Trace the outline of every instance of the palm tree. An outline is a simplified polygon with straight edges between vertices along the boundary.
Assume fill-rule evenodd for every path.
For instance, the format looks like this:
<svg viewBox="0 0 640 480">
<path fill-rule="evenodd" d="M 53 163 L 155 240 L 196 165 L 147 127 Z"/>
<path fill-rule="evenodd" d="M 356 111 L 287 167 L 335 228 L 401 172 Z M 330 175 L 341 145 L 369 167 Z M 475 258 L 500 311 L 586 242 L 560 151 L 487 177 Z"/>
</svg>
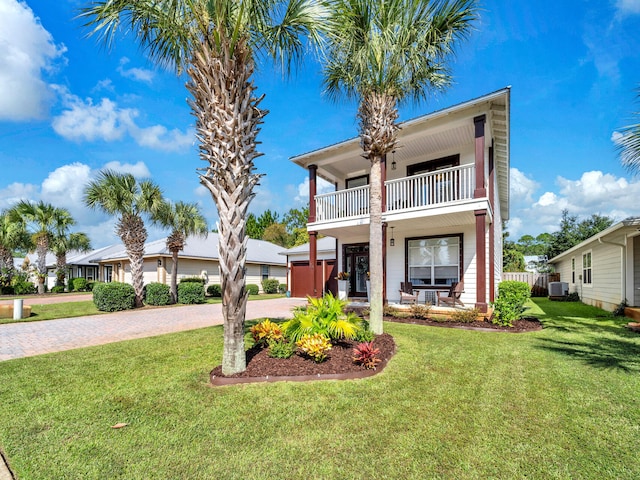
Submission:
<svg viewBox="0 0 640 480">
<path fill-rule="evenodd" d="M 50 244 L 55 236 L 62 234 L 67 231 L 69 227 L 75 224 L 75 221 L 66 209 L 54 207 L 53 205 L 41 201 L 34 203 L 27 201 L 21 201 L 11 209 L 12 220 L 23 223 L 25 227 L 31 234 L 32 241 L 35 246 L 37 256 L 36 267 L 38 282 L 38 294 L 45 294 L 45 281 L 47 274 L 46 255 L 50 248 Z"/>
<path fill-rule="evenodd" d="M 189 236 L 197 236 L 206 237 L 208 233 L 208 228 L 206 220 L 201 213 L 197 204 L 193 203 L 187 203 L 179 201 L 174 204 L 169 202 L 165 202 L 156 215 L 155 220 L 163 226 L 171 229 L 171 234 L 167 237 L 166 244 L 168 249 L 172 254 L 171 287 L 172 304 L 177 302 L 177 288 L 178 254 L 185 248 L 186 240 Z"/>
<path fill-rule="evenodd" d="M 67 251 L 87 252 L 92 250 L 90 238 L 84 233 L 80 232 L 70 233 L 64 232 L 61 234 L 56 235 L 51 243 L 51 250 L 56 256 L 56 286 L 64 286 L 67 268 Z"/>
<path fill-rule="evenodd" d="M 9 284 L 11 280 L 14 269 L 14 262 L 13 251 L 19 248 L 28 250 L 32 247 L 30 237 L 27 232 L 23 222 L 14 221 L 9 211 L 2 211 L 0 214 L 0 277 L 3 283 Z"/>
<path fill-rule="evenodd" d="M 174 67 L 179 73 L 186 70 L 189 77 L 187 87 L 193 97 L 189 104 L 196 119 L 196 137 L 199 143 L 200 156 L 207 164 L 199 178 L 201 183 L 209 189 L 217 206 L 219 215 L 219 251 L 224 324 L 223 374 L 232 374 L 246 370 L 246 357 L 244 347 L 244 325 L 247 296 L 245 285 L 246 238 L 245 221 L 249 204 L 254 195 L 253 190 L 261 175 L 255 173 L 254 161 L 259 155 L 256 138 L 267 111 L 260 108 L 263 96 L 257 97 L 252 79 L 258 55 L 268 56 L 281 65 L 285 72 L 306 53 L 306 38 L 319 42 L 322 11 L 322 2 L 315 0 L 104 0 L 90 4 L 81 14 L 94 29 L 92 33 L 100 33 L 107 43 L 111 43 L 119 27 L 123 25 L 136 36 L 137 40 L 158 63 Z"/>
<path fill-rule="evenodd" d="M 621 128 L 621 135 L 617 141 L 622 161 L 623 166 L 627 167 L 630 171 L 636 172 L 640 171 L 640 123 Z M 636 112 L 636 115 L 640 117 L 640 112 Z M 637 97 L 640 101 L 640 92 Z"/>
<path fill-rule="evenodd" d="M 144 287 L 143 270 L 143 260 L 145 243 L 148 235 L 142 215 L 147 214 L 152 218 L 157 212 L 163 202 L 162 192 L 158 186 L 150 180 L 143 180 L 138 183 L 132 174 L 122 174 L 109 170 L 100 171 L 97 179 L 89 183 L 84 192 L 84 201 L 87 206 L 93 209 L 99 209 L 110 215 L 117 215 L 116 233 L 123 243 L 129 259 L 133 285 L 135 293 L 135 307 L 143 307 L 143 291 Z"/>
<path fill-rule="evenodd" d="M 370 326 L 374 333 L 382 333 L 383 285 L 381 160 L 396 147 L 399 127 L 396 121 L 398 117 L 398 104 L 410 100 L 417 102 L 426 98 L 430 91 L 444 89 L 450 82 L 450 76 L 446 62 L 453 52 L 454 42 L 468 35 L 475 16 L 475 0 L 385 0 L 328 0 L 331 12 L 329 20 L 324 83 L 326 91 L 332 99 L 343 97 L 358 100 L 359 133 L 364 154 L 371 162 L 370 183 L 370 273 L 371 283 Z"/>
</svg>

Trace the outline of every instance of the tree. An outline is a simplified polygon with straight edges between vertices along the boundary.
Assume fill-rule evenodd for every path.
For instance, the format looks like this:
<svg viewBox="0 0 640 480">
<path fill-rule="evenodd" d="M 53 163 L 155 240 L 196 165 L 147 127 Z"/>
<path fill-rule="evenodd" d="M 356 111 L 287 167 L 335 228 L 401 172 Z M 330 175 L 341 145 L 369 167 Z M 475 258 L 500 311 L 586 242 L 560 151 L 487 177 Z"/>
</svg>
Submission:
<svg viewBox="0 0 640 480">
<path fill-rule="evenodd" d="M 41 201 L 34 203 L 27 201 L 21 201 L 11 209 L 11 214 L 13 221 L 22 222 L 31 235 L 32 241 L 35 246 L 37 258 L 36 265 L 36 269 L 38 281 L 38 294 L 45 294 L 45 281 L 47 274 L 46 255 L 50 248 L 50 244 L 56 236 L 67 234 L 69 227 L 75 224 L 75 221 L 67 210 L 55 207 L 52 205 Z"/>
<path fill-rule="evenodd" d="M 631 171 L 636 172 L 640 171 L 640 122 L 623 128 L 620 133 L 621 134 L 617 142 L 623 166 L 624 166 Z M 636 112 L 635 114 L 640 120 L 640 112 Z M 640 101 L 640 89 L 638 89 L 638 98 Z"/>
<path fill-rule="evenodd" d="M 92 250 L 90 238 L 85 233 L 79 232 L 73 233 L 61 232 L 52 238 L 51 250 L 56 256 L 56 286 L 64 286 L 67 270 L 67 252 L 71 251 L 86 252 Z"/>
<path fill-rule="evenodd" d="M 399 104 L 407 100 L 419 101 L 425 99 L 430 91 L 444 89 L 452 80 L 446 63 L 451 55 L 456 41 L 467 36 L 476 17 L 474 0 L 433 1 L 421 0 L 328 0 L 332 10 L 329 19 L 324 85 L 328 94 L 335 99 L 343 96 L 358 101 L 359 133 L 364 156 L 370 160 L 370 212 L 369 263 L 371 283 L 370 326 L 374 333 L 382 333 L 383 285 L 381 163 L 383 158 L 396 147 L 399 127 L 397 123 Z"/>
<path fill-rule="evenodd" d="M 197 204 L 193 203 L 187 203 L 179 201 L 175 203 L 165 202 L 155 216 L 155 220 L 165 227 L 171 229 L 171 234 L 167 237 L 166 244 L 168 249 L 172 254 L 171 284 L 170 289 L 172 303 L 177 303 L 177 287 L 178 255 L 180 251 L 183 251 L 186 244 L 186 239 L 190 236 L 195 236 L 206 237 L 208 233 L 208 228 L 206 220 L 202 214 Z"/>
<path fill-rule="evenodd" d="M 559 231 L 552 233 L 547 252 L 546 252 L 549 259 L 554 257 L 596 234 L 612 225 L 613 219 L 597 214 L 593 214 L 588 218 L 578 223 L 578 217 L 574 215 L 569 215 L 569 211 L 565 209 L 562 213 Z"/>
<path fill-rule="evenodd" d="M 323 3 L 311 0 L 104 0 L 92 3 L 81 13 L 109 45 L 123 23 L 156 63 L 173 66 L 179 73 L 186 70 L 189 77 L 187 87 L 193 98 L 188 102 L 196 119 L 196 137 L 199 143 L 200 158 L 208 163 L 199 178 L 201 183 L 209 189 L 219 212 L 219 251 L 224 324 L 223 373 L 228 375 L 246 370 L 246 356 L 244 346 L 244 324 L 247 296 L 245 285 L 246 238 L 245 229 L 248 207 L 260 178 L 255 172 L 254 161 L 260 154 L 257 150 L 257 135 L 264 117 L 268 112 L 259 107 L 263 97 L 253 95 L 256 89 L 252 79 L 258 56 L 269 57 L 279 64 L 286 72 L 307 53 L 307 39 L 319 43 Z"/>
<path fill-rule="evenodd" d="M 286 248 L 289 248 L 292 239 L 290 234 L 286 230 L 285 224 L 279 223 L 274 223 L 265 229 L 261 240 L 264 240 Z"/>
<path fill-rule="evenodd" d="M 122 174 L 109 170 L 102 170 L 96 180 L 91 181 L 86 187 L 84 193 L 84 202 L 89 208 L 101 210 L 110 215 L 117 216 L 116 233 L 121 240 L 127 253 L 131 268 L 132 282 L 135 293 L 135 307 L 143 307 L 143 292 L 144 284 L 143 273 L 144 249 L 148 234 L 144 222 L 143 215 L 155 216 L 163 202 L 162 193 L 159 187 L 150 180 L 137 181 L 132 174 Z"/>
<path fill-rule="evenodd" d="M 31 250 L 31 240 L 26 230 L 24 222 L 18 221 L 14 221 L 9 211 L 1 211 L 0 216 L 0 286 L 5 286 L 10 284 L 14 269 L 14 259 L 13 252 L 19 248 L 27 250 Z"/>
</svg>

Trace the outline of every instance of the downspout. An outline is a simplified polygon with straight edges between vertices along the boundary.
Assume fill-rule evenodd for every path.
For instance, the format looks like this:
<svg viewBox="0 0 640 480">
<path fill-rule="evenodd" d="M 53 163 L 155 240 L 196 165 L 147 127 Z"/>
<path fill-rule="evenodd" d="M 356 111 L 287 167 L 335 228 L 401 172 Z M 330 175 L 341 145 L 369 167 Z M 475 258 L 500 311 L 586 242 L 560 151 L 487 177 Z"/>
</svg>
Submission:
<svg viewBox="0 0 640 480">
<path fill-rule="evenodd" d="M 621 303 L 627 301 L 626 294 L 626 255 L 625 255 L 627 244 L 627 238 L 625 234 L 624 243 L 620 243 L 609 241 L 603 240 L 602 238 L 598 238 L 598 242 L 601 244 L 607 244 L 621 247 L 621 295 Z"/>
</svg>

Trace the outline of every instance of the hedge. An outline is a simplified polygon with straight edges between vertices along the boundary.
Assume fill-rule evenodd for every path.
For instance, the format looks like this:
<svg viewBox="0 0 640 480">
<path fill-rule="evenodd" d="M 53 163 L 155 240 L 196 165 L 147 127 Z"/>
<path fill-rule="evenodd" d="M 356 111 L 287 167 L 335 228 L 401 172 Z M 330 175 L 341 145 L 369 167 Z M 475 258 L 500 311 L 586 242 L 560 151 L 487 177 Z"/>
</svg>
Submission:
<svg viewBox="0 0 640 480">
<path fill-rule="evenodd" d="M 255 284 L 247 284 L 246 287 L 246 289 L 250 295 L 258 295 L 259 293 L 259 286 Z"/>
<path fill-rule="evenodd" d="M 131 309 L 133 309 L 135 304 L 135 292 L 133 286 L 126 283 L 114 282 L 108 283 L 96 283 L 93 288 L 93 299 L 94 303 L 99 310 L 110 312 Z"/>
<path fill-rule="evenodd" d="M 178 302 L 182 304 L 199 304 L 205 302 L 205 297 L 204 288 L 202 284 L 198 282 L 181 282 L 178 286 Z"/>
<path fill-rule="evenodd" d="M 160 306 L 168 305 L 171 301 L 170 288 L 168 285 L 161 283 L 154 282 L 145 286 L 145 302 L 147 305 Z"/>
<path fill-rule="evenodd" d="M 262 280 L 263 293 L 267 294 L 273 294 L 278 293 L 279 281 L 276 279 L 270 279 L 269 278 Z"/>
<path fill-rule="evenodd" d="M 208 286 L 206 291 L 209 296 L 216 297 L 220 297 L 222 296 L 221 291 L 221 285 L 217 284 L 213 284 Z"/>
</svg>

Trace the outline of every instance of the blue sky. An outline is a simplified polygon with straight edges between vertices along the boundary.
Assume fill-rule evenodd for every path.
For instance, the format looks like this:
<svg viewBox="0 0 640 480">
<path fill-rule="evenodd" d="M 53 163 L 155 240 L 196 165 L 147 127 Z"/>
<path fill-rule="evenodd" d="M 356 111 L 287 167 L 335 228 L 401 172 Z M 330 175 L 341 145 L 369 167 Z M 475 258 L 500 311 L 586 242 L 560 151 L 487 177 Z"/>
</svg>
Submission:
<svg viewBox="0 0 640 480">
<path fill-rule="evenodd" d="M 452 64 L 453 86 L 420 105 L 401 107 L 401 119 L 407 119 L 474 98 L 511 85 L 511 238 L 556 230 L 563 207 L 582 218 L 596 212 L 618 220 L 640 213 L 640 180 L 621 168 L 614 140 L 619 128 L 639 120 L 632 113 L 640 110 L 637 96 L 640 85 L 640 0 L 614 0 L 520 1 L 498 0 L 481 2 L 481 17 L 471 38 L 460 46 Z M 95 247 L 117 242 L 113 219 L 82 206 L 83 186 L 105 167 L 153 178 L 171 200 L 199 201 L 212 227 L 218 214 L 208 191 L 199 185 L 196 169 L 205 164 L 199 160 L 193 137 L 194 122 L 186 102 L 185 78 L 152 66 L 129 36 L 123 37 L 109 50 L 98 44 L 74 17 L 86 0 L 0 0 L 0 209 L 7 208 L 20 199 L 43 200 L 70 210 L 78 222 L 77 230 L 89 233 Z M 289 80 L 263 65 L 254 79 L 260 93 L 266 93 L 262 106 L 270 110 L 260 136 L 262 156 L 256 162 L 258 171 L 265 174 L 250 210 L 258 214 L 268 208 L 280 212 L 307 204 L 306 172 L 288 161 L 290 157 L 356 136 L 355 104 L 331 102 L 321 94 L 320 66 L 311 60 Z M 151 240 L 166 234 L 151 228 Z"/>
</svg>

